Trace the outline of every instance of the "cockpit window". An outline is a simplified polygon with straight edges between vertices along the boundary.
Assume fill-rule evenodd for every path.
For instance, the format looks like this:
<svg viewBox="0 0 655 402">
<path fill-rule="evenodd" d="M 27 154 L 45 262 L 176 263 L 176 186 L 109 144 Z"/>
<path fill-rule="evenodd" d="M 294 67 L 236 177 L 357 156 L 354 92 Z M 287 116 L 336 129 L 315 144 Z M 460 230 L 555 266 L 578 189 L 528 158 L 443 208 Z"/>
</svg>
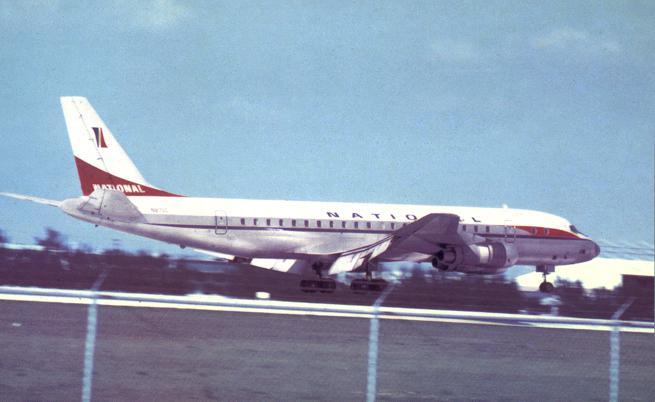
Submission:
<svg viewBox="0 0 655 402">
<path fill-rule="evenodd" d="M 587 237 L 587 235 L 579 231 L 575 226 L 576 225 L 570 225 L 570 229 L 573 233 L 582 235 L 586 237 Z"/>
</svg>

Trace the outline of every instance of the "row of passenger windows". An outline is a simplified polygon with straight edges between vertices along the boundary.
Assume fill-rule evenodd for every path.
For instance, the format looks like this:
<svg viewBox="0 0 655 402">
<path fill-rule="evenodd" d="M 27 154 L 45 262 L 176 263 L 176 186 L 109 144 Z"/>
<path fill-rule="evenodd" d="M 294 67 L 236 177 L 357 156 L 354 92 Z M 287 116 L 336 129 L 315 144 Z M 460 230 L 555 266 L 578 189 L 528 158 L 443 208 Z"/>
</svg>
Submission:
<svg viewBox="0 0 655 402">
<path fill-rule="evenodd" d="M 477 225 L 473 225 L 473 232 L 475 233 L 479 233 L 483 231 L 479 230 L 479 226 Z M 489 233 L 491 232 L 491 230 L 490 226 L 486 225 L 488 226 L 484 226 L 484 232 Z M 466 232 L 467 230 L 467 225 L 462 225 L 462 231 Z"/>
<path fill-rule="evenodd" d="M 245 218 L 240 218 L 240 222 L 241 226 L 245 226 L 250 225 L 254 226 L 275 227 L 303 227 L 307 228 L 312 227 L 318 228 L 343 229 L 349 228 L 360 229 L 370 229 L 374 228 L 395 230 L 406 225 L 406 223 L 386 222 L 377 222 L 373 223 L 369 221 L 332 221 L 288 219 L 275 219 Z"/>
<path fill-rule="evenodd" d="M 484 227 L 484 233 L 491 233 L 491 226 L 485 225 L 481 227 L 477 225 L 473 225 L 473 230 L 471 230 L 475 233 L 482 233 Z M 537 235 L 538 233 L 538 228 L 534 227 L 530 227 L 530 231 L 533 235 Z M 548 228 L 544 228 L 546 229 L 543 229 L 545 235 L 549 235 L 550 230 Z M 465 232 L 468 230 L 466 225 L 462 225 L 462 231 Z"/>
<path fill-rule="evenodd" d="M 240 218 L 240 223 L 242 227 L 247 225 L 268 227 L 315 228 L 346 229 L 371 229 L 394 230 L 406 226 L 408 223 L 386 222 L 352 221 L 332 221 L 291 219 L 251 218 Z M 461 229 L 464 233 L 470 230 L 469 226 L 472 226 L 473 233 L 492 233 L 492 226 L 486 225 L 461 225 Z M 538 229 L 532 226 L 529 231 L 534 235 L 538 234 Z M 549 236 L 549 229 L 545 228 L 543 233 Z"/>
</svg>

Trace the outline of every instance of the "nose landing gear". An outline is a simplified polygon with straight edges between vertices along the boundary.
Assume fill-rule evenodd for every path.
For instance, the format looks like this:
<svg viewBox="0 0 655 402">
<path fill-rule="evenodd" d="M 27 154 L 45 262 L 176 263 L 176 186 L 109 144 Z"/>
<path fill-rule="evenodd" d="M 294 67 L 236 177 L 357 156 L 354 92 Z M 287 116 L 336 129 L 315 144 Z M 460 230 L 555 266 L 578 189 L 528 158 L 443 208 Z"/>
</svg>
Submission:
<svg viewBox="0 0 655 402">
<path fill-rule="evenodd" d="M 544 281 L 540 284 L 539 289 L 540 291 L 545 293 L 549 293 L 553 292 L 554 288 L 554 285 L 550 282 L 546 281 L 546 279 L 544 279 Z"/>
<path fill-rule="evenodd" d="M 541 266 L 537 266 L 536 269 L 537 272 L 541 272 L 543 275 L 543 282 L 539 285 L 539 290 L 544 293 L 549 293 L 553 292 L 554 288 L 553 284 L 547 280 L 547 275 L 555 271 L 555 265 L 543 265 Z"/>
</svg>

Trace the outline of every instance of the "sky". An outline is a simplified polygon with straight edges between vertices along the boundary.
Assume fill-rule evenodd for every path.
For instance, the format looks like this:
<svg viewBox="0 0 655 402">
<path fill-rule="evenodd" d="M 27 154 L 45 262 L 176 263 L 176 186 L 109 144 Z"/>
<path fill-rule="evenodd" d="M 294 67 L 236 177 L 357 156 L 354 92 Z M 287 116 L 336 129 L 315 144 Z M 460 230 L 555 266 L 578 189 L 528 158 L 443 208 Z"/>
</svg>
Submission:
<svg viewBox="0 0 655 402">
<path fill-rule="evenodd" d="M 654 231 L 655 77 L 655 3 L 648 1 L 501 1 L 256 1 L 240 2 L 157 0 L 54 1 L 0 0 L 0 190 L 61 200 L 81 194 L 58 97 L 68 95 L 86 96 L 150 183 L 169 191 L 192 196 L 477 206 L 528 208 L 562 215 L 594 239 L 652 244 Z M 15 243 L 32 243 L 47 225 L 64 233 L 70 242 L 100 249 L 114 246 L 173 253 L 175 248 L 73 220 L 54 208 L 2 198 L 0 202 L 0 227 Z"/>
</svg>

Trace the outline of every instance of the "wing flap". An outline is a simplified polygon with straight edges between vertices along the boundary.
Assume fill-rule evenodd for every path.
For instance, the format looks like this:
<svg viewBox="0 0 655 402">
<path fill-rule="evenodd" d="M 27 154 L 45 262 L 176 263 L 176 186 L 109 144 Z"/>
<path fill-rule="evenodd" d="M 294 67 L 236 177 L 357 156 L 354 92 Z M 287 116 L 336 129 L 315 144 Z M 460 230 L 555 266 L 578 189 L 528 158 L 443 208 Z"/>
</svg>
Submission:
<svg viewBox="0 0 655 402">
<path fill-rule="evenodd" d="M 378 242 L 359 250 L 342 254 L 338 257 L 330 267 L 329 274 L 332 275 L 344 272 L 348 272 L 356 269 L 368 261 L 378 256 L 387 250 L 391 243 L 392 237 L 390 237 L 382 241 Z"/>
<path fill-rule="evenodd" d="M 289 273 L 299 273 L 309 266 L 308 262 L 304 260 L 288 259 L 269 259 L 257 258 L 251 260 L 250 265 L 260 268 L 269 269 L 275 271 Z"/>
</svg>

